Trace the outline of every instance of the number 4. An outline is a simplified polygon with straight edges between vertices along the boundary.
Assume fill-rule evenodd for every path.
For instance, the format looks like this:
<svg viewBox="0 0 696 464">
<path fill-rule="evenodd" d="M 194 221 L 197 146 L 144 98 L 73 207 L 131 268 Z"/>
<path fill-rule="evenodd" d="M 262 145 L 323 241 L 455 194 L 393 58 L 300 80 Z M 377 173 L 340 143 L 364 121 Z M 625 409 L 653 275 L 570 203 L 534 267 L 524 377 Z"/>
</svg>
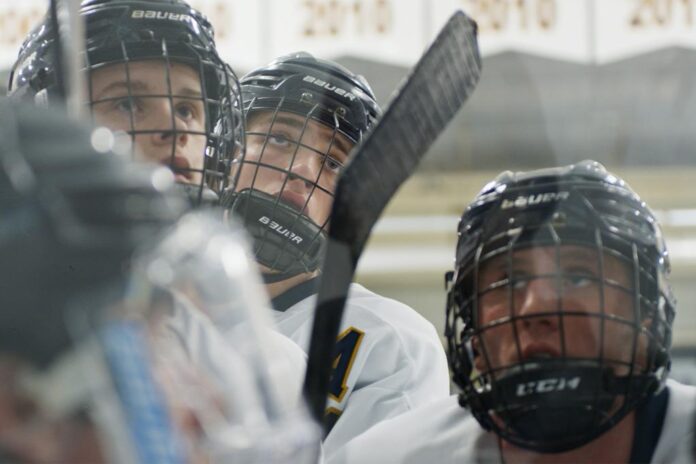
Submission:
<svg viewBox="0 0 696 464">
<path fill-rule="evenodd" d="M 334 361 L 333 370 L 330 381 L 329 392 L 329 397 L 339 403 L 343 398 L 348 389 L 346 383 L 352 367 L 355 358 L 364 335 L 365 333 L 353 327 L 350 327 L 339 335 L 335 348 L 336 354 Z"/>
</svg>

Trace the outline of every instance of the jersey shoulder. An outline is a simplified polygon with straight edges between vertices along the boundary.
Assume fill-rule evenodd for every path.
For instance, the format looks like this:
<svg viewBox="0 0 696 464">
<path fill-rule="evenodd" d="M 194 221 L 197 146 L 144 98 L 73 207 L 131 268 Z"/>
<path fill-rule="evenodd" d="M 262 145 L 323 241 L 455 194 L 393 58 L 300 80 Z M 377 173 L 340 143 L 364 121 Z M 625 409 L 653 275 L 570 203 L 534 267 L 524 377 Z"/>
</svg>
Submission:
<svg viewBox="0 0 696 464">
<path fill-rule="evenodd" d="M 382 326 L 400 332 L 406 331 L 414 333 L 427 332 L 429 336 L 438 337 L 434 326 L 424 317 L 411 307 L 397 300 L 380 295 L 371 291 L 359 284 L 353 283 L 350 288 L 350 292 L 347 300 L 344 318 L 345 322 L 353 321 L 371 326 Z"/>
<path fill-rule="evenodd" d="M 407 305 L 396 300 L 382 296 L 369 290 L 360 284 L 354 283 L 350 286 L 341 326 L 343 332 L 351 327 L 362 332 L 370 331 L 374 335 L 393 338 L 397 335 L 411 339 L 426 339 L 440 343 L 437 331 L 432 324 L 415 310 Z M 296 341 L 309 336 L 309 329 L 312 323 L 316 302 L 316 294 L 312 294 L 301 300 L 282 312 L 274 312 L 275 320 L 281 332 Z"/>
<path fill-rule="evenodd" d="M 696 418 L 696 387 L 682 384 L 671 379 L 667 381 L 666 387 L 669 391 L 669 398 L 666 412 L 658 443 L 653 456 L 652 462 L 661 463 L 693 462 L 692 449 L 692 443 L 694 439 L 694 422 Z"/>
<path fill-rule="evenodd" d="M 437 400 L 378 424 L 354 438 L 335 454 L 330 457 L 329 464 L 345 464 L 354 462 L 369 463 L 412 463 L 429 462 L 443 464 L 465 462 L 488 462 L 487 458 L 491 458 L 489 462 L 500 462 L 495 439 L 493 435 L 484 431 L 468 412 L 458 404 L 458 396 L 454 395 Z"/>
</svg>

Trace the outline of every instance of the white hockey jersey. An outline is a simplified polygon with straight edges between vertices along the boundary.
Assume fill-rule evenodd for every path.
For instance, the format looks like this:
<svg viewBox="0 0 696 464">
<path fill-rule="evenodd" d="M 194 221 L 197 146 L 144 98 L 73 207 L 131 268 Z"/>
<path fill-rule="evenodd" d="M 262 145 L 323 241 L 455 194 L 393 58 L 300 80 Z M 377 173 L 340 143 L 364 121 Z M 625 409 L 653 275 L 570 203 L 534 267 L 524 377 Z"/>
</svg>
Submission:
<svg viewBox="0 0 696 464">
<path fill-rule="evenodd" d="M 428 463 L 448 464 L 461 463 L 502 463 L 497 436 L 491 432 L 485 432 L 474 418 L 458 404 L 458 396 L 452 396 L 380 424 L 354 439 L 326 461 L 331 464 L 411 464 Z M 696 389 L 670 380 L 661 394 L 651 400 L 637 418 L 631 462 L 647 462 L 665 464 L 689 463 L 694 461 L 691 451 L 696 409 Z"/>
<path fill-rule="evenodd" d="M 445 353 L 437 333 L 432 324 L 408 306 L 394 300 L 382 297 L 357 284 L 351 284 L 338 341 L 339 355 L 336 359 L 330 387 L 330 397 L 327 414 L 334 423 L 324 443 L 324 451 L 327 458 L 351 439 L 379 422 L 398 415 L 434 400 L 449 397 L 449 374 Z M 273 300 L 277 328 L 308 352 L 312 328 L 316 297 L 315 292 L 316 280 L 299 285 Z"/>
<path fill-rule="evenodd" d="M 205 314 L 200 311 L 184 297 L 177 295 L 170 316 L 164 323 L 164 328 L 177 338 L 190 360 L 206 370 L 222 388 L 236 386 L 240 383 L 235 365 L 236 352 L 228 348 L 226 340 L 234 340 L 234 330 L 244 330 L 244 327 L 231 328 L 224 334 L 219 331 Z M 273 379 L 282 380 L 282 388 L 278 388 L 278 394 L 286 412 L 297 407 L 300 400 L 306 367 L 306 354 L 290 339 L 268 328 L 261 335 L 265 344 L 269 372 Z"/>
</svg>

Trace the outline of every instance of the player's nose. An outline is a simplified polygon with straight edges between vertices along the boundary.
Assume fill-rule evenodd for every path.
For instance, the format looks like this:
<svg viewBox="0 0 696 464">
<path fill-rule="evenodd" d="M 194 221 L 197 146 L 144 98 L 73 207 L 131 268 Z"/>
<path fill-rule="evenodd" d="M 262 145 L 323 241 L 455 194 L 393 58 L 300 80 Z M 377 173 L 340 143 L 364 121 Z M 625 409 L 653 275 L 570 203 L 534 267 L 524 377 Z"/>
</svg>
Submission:
<svg viewBox="0 0 696 464">
<path fill-rule="evenodd" d="M 289 169 L 289 181 L 303 182 L 306 188 L 311 189 L 319 180 L 323 165 L 322 160 L 322 156 L 318 153 L 311 149 L 306 147 L 300 147 L 292 160 Z"/>
<path fill-rule="evenodd" d="M 165 98 L 155 100 L 150 117 L 150 123 L 149 136 L 153 144 L 158 145 L 165 145 L 172 144 L 175 146 L 185 146 L 189 141 L 188 126 L 184 120 L 177 115 L 176 109 L 172 107 L 171 99 Z"/>
<path fill-rule="evenodd" d="M 523 288 L 516 291 L 522 291 L 522 295 L 517 304 L 518 311 L 517 313 L 518 317 L 522 318 L 523 326 L 527 327 L 536 326 L 543 326 L 554 329 L 558 327 L 559 312 L 562 308 L 562 298 L 558 291 L 558 286 L 557 279 L 550 277 L 535 277 L 523 283 Z"/>
</svg>

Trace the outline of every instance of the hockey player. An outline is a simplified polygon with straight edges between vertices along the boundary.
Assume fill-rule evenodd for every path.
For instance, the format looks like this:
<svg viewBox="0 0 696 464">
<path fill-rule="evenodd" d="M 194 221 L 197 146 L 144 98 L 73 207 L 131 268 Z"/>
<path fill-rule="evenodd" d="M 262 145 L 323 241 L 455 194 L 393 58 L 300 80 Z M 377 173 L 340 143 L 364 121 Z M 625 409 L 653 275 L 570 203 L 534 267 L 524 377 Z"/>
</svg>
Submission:
<svg viewBox="0 0 696 464">
<path fill-rule="evenodd" d="M 180 185 L 187 190 L 194 203 L 213 202 L 227 183 L 231 155 L 243 142 L 238 83 L 237 79 L 230 67 L 221 60 L 215 47 L 214 30 L 206 18 L 183 0 L 83 0 L 80 9 L 81 18 L 85 21 L 86 45 L 86 66 L 90 110 L 94 123 L 106 126 L 131 143 L 140 157 L 151 162 L 165 164 L 173 170 Z M 48 15 L 25 40 L 11 74 L 8 89 L 10 95 L 52 104 L 60 103 L 57 86 L 59 81 L 56 46 L 58 35 Z"/>
<path fill-rule="evenodd" d="M 374 124 L 381 113 L 372 91 L 364 79 L 335 63 L 315 58 L 307 53 L 297 53 L 280 58 L 244 76 L 241 83 L 245 105 L 247 152 L 235 160 L 233 188 L 223 196 L 223 205 L 241 218 L 254 240 L 254 250 L 271 297 L 279 330 L 294 340 L 306 351 L 309 343 L 327 224 L 337 178 L 353 147 Z M 446 359 L 438 336 L 432 325 L 410 308 L 396 301 L 376 295 L 360 285 L 352 284 L 337 345 L 338 353 L 333 373 L 326 419 L 332 427 L 323 444 L 327 458 L 351 438 L 379 422 L 432 400 L 448 396 L 449 386 Z"/>
<path fill-rule="evenodd" d="M 267 376 L 256 336 L 260 334 L 256 313 L 239 304 L 233 316 L 249 330 L 233 344 L 220 345 L 229 352 L 222 358 L 232 365 L 235 377 L 226 381 L 227 391 L 198 364 L 188 359 L 187 344 L 170 335 L 168 311 L 180 309 L 171 303 L 170 291 L 165 285 L 181 268 L 158 243 L 169 244 L 177 239 L 175 220 L 190 228 L 203 219 L 189 215 L 179 219 L 186 205 L 173 190 L 174 178 L 167 170 L 145 168 L 93 147 L 95 134 L 69 123 L 62 113 L 19 107 L 0 100 L 0 210 L 0 249 L 3 255 L 0 288 L 0 456 L 1 462 L 159 462 L 163 463 L 202 462 L 316 462 L 318 440 L 313 427 L 300 416 L 288 415 L 274 406 L 273 381 Z M 250 266 L 235 236 L 216 234 L 214 243 L 199 252 L 204 255 L 197 262 L 189 252 L 186 262 L 208 281 L 212 275 L 229 283 L 216 263 L 233 270 Z M 216 230 L 209 221 L 202 221 L 206 231 Z M 201 333 L 200 324 L 194 321 L 188 325 Z M 147 255 L 134 261 L 135 256 L 143 252 Z M 217 230 L 227 230 L 220 221 Z M 214 346 L 209 340 L 200 347 Z"/>
<path fill-rule="evenodd" d="M 465 211 L 460 223 L 455 272 L 450 274 L 446 333 L 453 376 L 462 393 L 375 427 L 346 446 L 333 463 L 492 462 L 522 463 L 637 462 L 673 463 L 690 462 L 696 389 L 668 379 L 672 323 L 675 315 L 674 299 L 668 283 L 669 259 L 656 217 L 625 182 L 605 170 L 599 163 L 587 161 L 575 165 L 520 173 L 505 172 L 488 184 Z"/>
<path fill-rule="evenodd" d="M 213 28 L 205 17 L 183 0 L 83 0 L 79 12 L 85 23 L 89 104 L 94 122 L 115 131 L 117 137 L 125 135 L 138 158 L 168 166 L 175 174 L 178 185 L 184 188 L 194 206 L 216 204 L 219 194 L 226 185 L 233 152 L 243 152 L 243 137 L 238 82 L 230 67 L 222 61 L 215 47 Z M 57 34 L 48 16 L 26 39 L 10 77 L 9 94 L 16 98 L 27 98 L 52 105 L 61 103 L 57 94 L 58 68 L 55 63 Z M 287 373 L 286 399 L 299 398 L 306 358 L 287 337 L 272 333 L 267 336 L 273 354 L 274 370 Z M 192 346 L 205 340 L 209 324 L 195 325 L 201 333 L 191 329 L 187 311 L 177 312 L 182 319 L 176 324 L 189 344 L 190 351 L 213 367 L 225 364 L 213 358 L 218 355 Z M 192 309 L 197 308 L 182 297 L 181 304 Z M 196 322 L 200 319 L 195 315 L 190 315 Z"/>
</svg>

